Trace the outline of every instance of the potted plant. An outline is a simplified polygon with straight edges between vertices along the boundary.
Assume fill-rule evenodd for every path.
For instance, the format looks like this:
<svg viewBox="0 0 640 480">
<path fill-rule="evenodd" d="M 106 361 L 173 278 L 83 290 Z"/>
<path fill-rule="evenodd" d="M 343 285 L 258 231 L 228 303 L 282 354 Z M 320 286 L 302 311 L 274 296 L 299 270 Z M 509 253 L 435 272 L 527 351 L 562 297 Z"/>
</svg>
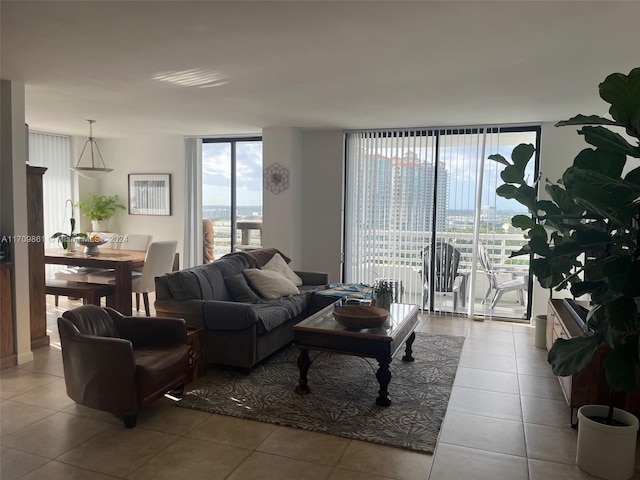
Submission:
<svg viewBox="0 0 640 480">
<path fill-rule="evenodd" d="M 115 213 L 119 209 L 125 209 L 125 206 L 119 202 L 118 195 L 102 196 L 92 193 L 90 201 L 78 201 L 75 206 L 79 207 L 82 214 L 90 218 L 92 222 L 92 231 L 106 231 L 108 221 Z"/>
<path fill-rule="evenodd" d="M 393 282 L 387 279 L 379 279 L 374 282 L 373 288 L 373 294 L 375 302 L 375 306 L 389 310 L 391 305 L 394 294 L 394 286 Z"/>
<path fill-rule="evenodd" d="M 52 235 L 51 239 L 57 239 L 63 249 L 69 252 L 72 252 L 76 250 L 77 246 L 76 238 L 87 238 L 87 235 L 84 233 L 75 233 L 75 227 L 76 221 L 74 217 L 70 217 L 70 233 L 61 232 L 57 232 Z"/>
<path fill-rule="evenodd" d="M 545 189 L 552 200 L 536 200 L 536 185 L 530 186 L 524 178 L 524 171 L 534 152 L 533 145 L 519 145 L 513 150 L 510 162 L 498 154 L 489 157 L 506 166 L 500 175 L 505 183 L 496 190 L 499 196 L 514 199 L 528 208 L 531 215 L 515 215 L 511 224 L 526 231 L 527 242 L 522 249 L 512 255 L 532 255 L 531 270 L 542 287 L 559 290 L 569 287 L 573 296 L 589 294 L 593 306 L 588 314 L 589 335 L 556 340 L 547 357 L 555 375 L 569 376 L 588 366 L 597 350 L 606 354 L 603 365 L 610 390 L 609 406 L 584 406 L 579 409 L 577 464 L 584 470 L 602 478 L 625 479 L 633 475 L 638 421 L 636 417 L 614 407 L 618 392 L 637 391 L 640 378 L 640 311 L 640 163 L 627 165 L 628 158 L 640 159 L 640 68 L 635 68 L 627 75 L 616 73 L 609 75 L 599 86 L 600 97 L 610 105 L 609 112 L 612 118 L 579 115 L 556 125 L 581 125 L 579 132 L 590 146 L 580 152 L 557 183 L 547 181 Z M 626 137 L 606 127 L 621 128 Z M 631 424 L 626 427 L 611 426 L 619 422 Z M 592 421 L 589 416 L 603 417 Z M 595 439 L 597 445 L 587 445 Z"/>
</svg>

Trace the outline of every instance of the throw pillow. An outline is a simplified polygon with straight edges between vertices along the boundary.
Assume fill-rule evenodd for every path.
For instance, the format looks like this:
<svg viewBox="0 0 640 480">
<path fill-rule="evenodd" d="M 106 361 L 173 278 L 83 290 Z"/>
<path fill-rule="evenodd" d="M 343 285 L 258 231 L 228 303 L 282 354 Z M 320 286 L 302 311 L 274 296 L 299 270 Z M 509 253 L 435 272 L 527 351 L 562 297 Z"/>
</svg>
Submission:
<svg viewBox="0 0 640 480">
<path fill-rule="evenodd" d="M 276 271 L 282 274 L 294 284 L 294 285 L 299 286 L 303 285 L 303 280 L 288 266 L 286 262 L 280 254 L 276 253 L 262 268 L 262 270 L 271 270 Z"/>
<path fill-rule="evenodd" d="M 279 272 L 272 270 L 249 269 L 245 269 L 244 274 L 248 279 L 255 290 L 259 292 L 261 296 L 267 299 L 274 299 L 286 296 L 300 293 L 298 288 L 292 282 Z"/>
<path fill-rule="evenodd" d="M 260 297 L 250 288 L 244 275 L 241 273 L 225 278 L 224 280 L 228 291 L 231 297 L 234 301 L 246 303 L 256 303 L 260 301 Z"/>
</svg>

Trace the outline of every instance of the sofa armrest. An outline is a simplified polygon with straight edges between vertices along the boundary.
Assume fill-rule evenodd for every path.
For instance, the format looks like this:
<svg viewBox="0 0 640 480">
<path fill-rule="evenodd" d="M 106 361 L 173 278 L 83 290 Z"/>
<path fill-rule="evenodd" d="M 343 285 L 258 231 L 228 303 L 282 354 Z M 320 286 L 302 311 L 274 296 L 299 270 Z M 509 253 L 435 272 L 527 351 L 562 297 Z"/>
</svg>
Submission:
<svg viewBox="0 0 640 480">
<path fill-rule="evenodd" d="M 256 311 L 253 304 L 239 302 L 210 300 L 205 302 L 203 311 L 204 315 L 204 323 L 207 330 L 243 330 L 257 323 L 258 319 Z"/>
<path fill-rule="evenodd" d="M 298 271 L 294 272 L 303 280 L 303 285 L 329 285 L 329 274 L 324 272 L 305 272 Z"/>
<path fill-rule="evenodd" d="M 172 298 L 170 299 L 155 300 L 154 307 L 158 316 L 176 318 L 181 318 L 185 320 L 188 326 L 203 327 L 203 308 L 205 300 L 194 299 L 182 300 Z"/>
</svg>

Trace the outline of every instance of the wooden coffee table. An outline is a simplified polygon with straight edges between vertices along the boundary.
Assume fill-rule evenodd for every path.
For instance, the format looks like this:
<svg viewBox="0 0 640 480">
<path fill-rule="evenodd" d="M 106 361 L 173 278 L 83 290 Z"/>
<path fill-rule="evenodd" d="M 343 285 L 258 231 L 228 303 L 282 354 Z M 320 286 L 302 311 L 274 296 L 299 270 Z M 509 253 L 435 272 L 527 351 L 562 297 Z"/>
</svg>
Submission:
<svg viewBox="0 0 640 480">
<path fill-rule="evenodd" d="M 309 393 L 307 374 L 311 364 L 308 350 L 314 350 L 372 358 L 377 359 L 379 366 L 376 375 L 380 388 L 375 404 L 385 407 L 391 405 L 388 389 L 391 379 L 390 364 L 395 353 L 405 344 L 405 354 L 401 360 L 408 362 L 414 361 L 412 354 L 412 345 L 415 338 L 415 329 L 418 322 L 418 306 L 406 304 L 392 303 L 389 318 L 382 327 L 355 331 L 346 329 L 335 321 L 333 315 L 334 305 L 329 306 L 294 326 L 294 344 L 301 350 L 297 362 L 300 373 L 299 384 L 296 388 L 296 392 L 303 395 Z"/>
</svg>

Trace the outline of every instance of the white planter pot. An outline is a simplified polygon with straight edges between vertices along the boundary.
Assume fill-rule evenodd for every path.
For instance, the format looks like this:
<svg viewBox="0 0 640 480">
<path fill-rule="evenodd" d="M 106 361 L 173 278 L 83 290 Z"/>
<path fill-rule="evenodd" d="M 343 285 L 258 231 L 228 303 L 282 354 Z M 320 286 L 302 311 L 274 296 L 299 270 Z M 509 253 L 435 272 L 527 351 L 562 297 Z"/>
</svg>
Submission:
<svg viewBox="0 0 640 480">
<path fill-rule="evenodd" d="M 92 231 L 97 232 L 103 232 L 107 231 L 108 221 L 109 220 L 91 220 L 92 227 Z"/>
<path fill-rule="evenodd" d="M 628 426 L 613 426 L 601 424 L 588 418 L 593 416 L 606 417 L 608 413 L 608 407 L 603 405 L 586 405 L 578 409 L 578 439 L 576 461 L 578 467 L 588 473 L 597 477 L 609 480 L 626 480 L 632 477 L 634 473 L 637 433 L 639 425 L 638 419 L 633 415 L 623 410 L 614 409 L 613 418 Z"/>
</svg>

